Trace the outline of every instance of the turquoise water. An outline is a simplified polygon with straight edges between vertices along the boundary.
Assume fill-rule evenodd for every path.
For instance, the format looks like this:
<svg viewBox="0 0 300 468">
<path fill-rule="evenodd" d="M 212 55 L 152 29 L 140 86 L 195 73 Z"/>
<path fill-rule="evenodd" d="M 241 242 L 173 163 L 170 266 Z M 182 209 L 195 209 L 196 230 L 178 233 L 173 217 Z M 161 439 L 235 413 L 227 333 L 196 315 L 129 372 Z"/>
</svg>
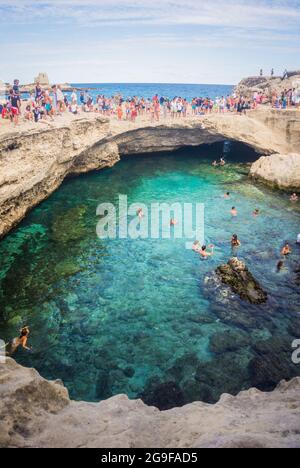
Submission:
<svg viewBox="0 0 300 468">
<path fill-rule="evenodd" d="M 147 402 L 163 409 L 197 400 L 215 402 L 223 392 L 235 393 L 254 385 L 270 391 L 280 379 L 300 375 L 300 366 L 293 365 L 291 344 L 300 331 L 299 292 L 294 271 L 299 261 L 299 249 L 295 246 L 283 272 L 278 274 L 276 268 L 281 246 L 288 239 L 293 245 L 299 230 L 300 211 L 298 206 L 290 203 L 287 196 L 250 183 L 247 177 L 248 167 L 245 152 L 239 147 L 229 157 L 230 162 L 224 169 L 211 167 L 211 161 L 221 153 L 218 147 L 203 148 L 191 152 L 183 151 L 168 155 L 135 156 L 126 158 L 113 168 L 67 180 L 51 198 L 32 211 L 23 223 L 0 244 L 0 337 L 8 340 L 15 336 L 22 324 L 31 326 L 31 352 L 18 351 L 14 357 L 22 364 L 35 367 L 44 377 L 52 379 L 61 378 L 74 399 L 96 401 L 124 392 L 131 398 L 142 397 Z M 96 235 L 96 208 L 101 201 L 117 203 L 119 194 L 127 194 L 130 202 L 205 202 L 206 242 L 216 244 L 215 257 L 202 262 L 194 252 L 185 249 L 185 239 L 157 240 L 99 240 Z M 214 280 L 214 268 L 230 259 L 230 238 L 235 231 L 243 243 L 239 255 L 269 294 L 268 303 L 258 306 L 246 304 Z M 234 204 L 240 213 L 237 219 L 231 219 L 230 210 Z M 253 219 L 251 212 L 260 207 L 261 216 Z M 232 200 L 223 200 L 222 195 L 227 191 L 231 192 Z"/>
</svg>

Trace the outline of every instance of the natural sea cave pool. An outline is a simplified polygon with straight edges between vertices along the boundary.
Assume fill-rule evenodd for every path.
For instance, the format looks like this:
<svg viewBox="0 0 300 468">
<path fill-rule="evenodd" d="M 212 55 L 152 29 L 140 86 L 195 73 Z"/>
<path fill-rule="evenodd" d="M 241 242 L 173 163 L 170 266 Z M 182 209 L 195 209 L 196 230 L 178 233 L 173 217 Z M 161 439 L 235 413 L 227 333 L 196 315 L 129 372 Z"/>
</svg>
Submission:
<svg viewBox="0 0 300 468">
<path fill-rule="evenodd" d="M 219 145 L 168 154 L 127 157 L 113 168 L 66 180 L 59 190 L 29 214 L 19 227 L 0 243 L 0 338 L 8 340 L 15 336 L 22 325 L 30 325 L 32 352 L 20 350 L 14 356 L 19 363 L 36 368 L 46 379 L 63 379 L 73 399 L 96 401 L 124 392 L 131 398 L 142 397 L 145 402 L 165 409 L 198 400 L 215 403 L 223 392 L 233 394 L 253 386 L 271 391 L 281 379 L 300 375 L 300 366 L 292 363 L 292 341 L 300 335 L 299 290 L 295 271 L 299 265 L 300 249 L 294 244 L 300 229 L 300 213 L 298 204 L 291 205 L 288 196 L 251 183 L 247 176 L 252 155 L 246 147 L 235 145 L 228 155 L 228 165 L 223 168 L 212 168 L 211 161 L 221 155 Z M 185 248 L 185 239 L 157 240 L 146 239 L 100 240 L 96 234 L 96 207 L 103 202 L 118 203 L 118 194 L 127 194 L 130 203 L 173 202 L 205 202 L 205 234 L 207 243 L 216 245 L 214 258 L 203 262 L 197 254 Z M 242 243 L 239 255 L 268 294 L 268 303 L 257 306 L 243 302 L 226 287 L 213 287 L 207 279 L 219 265 L 227 262 L 231 255 L 230 238 L 236 232 Z M 285 240 L 291 241 L 293 252 L 281 274 L 275 270 Z M 236 219 L 231 219 L 230 210 L 234 204 L 240 213 Z M 251 214 L 256 207 L 262 211 L 256 219 Z M 226 191 L 231 191 L 231 200 L 225 200 L 222 196 Z"/>
</svg>

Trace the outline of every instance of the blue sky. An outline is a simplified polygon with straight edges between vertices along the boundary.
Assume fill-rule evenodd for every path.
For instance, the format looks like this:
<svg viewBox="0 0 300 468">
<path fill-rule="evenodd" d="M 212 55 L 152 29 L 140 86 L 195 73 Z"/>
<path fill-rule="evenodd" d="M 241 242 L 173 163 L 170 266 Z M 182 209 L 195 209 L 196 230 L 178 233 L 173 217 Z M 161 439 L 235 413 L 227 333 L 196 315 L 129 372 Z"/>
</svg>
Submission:
<svg viewBox="0 0 300 468">
<path fill-rule="evenodd" d="M 261 66 L 268 74 L 272 67 L 280 74 L 286 69 L 300 69 L 300 0 L 104 0 L 0 0 L 0 39 L 1 47 L 0 80 L 11 81 L 18 76 L 22 82 L 32 82 L 39 71 L 47 71 L 52 82 L 145 82 L 234 84 L 243 77 L 257 74 Z"/>
</svg>

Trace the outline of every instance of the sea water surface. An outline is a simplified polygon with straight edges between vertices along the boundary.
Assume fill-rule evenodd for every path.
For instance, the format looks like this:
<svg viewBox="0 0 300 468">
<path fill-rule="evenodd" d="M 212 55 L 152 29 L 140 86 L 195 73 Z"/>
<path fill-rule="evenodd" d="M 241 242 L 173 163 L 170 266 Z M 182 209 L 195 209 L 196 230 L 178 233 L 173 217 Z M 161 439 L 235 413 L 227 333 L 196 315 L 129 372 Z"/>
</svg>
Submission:
<svg viewBox="0 0 300 468">
<path fill-rule="evenodd" d="M 179 96 L 186 99 L 191 100 L 196 97 L 209 97 L 213 99 L 223 96 L 227 96 L 233 92 L 233 85 L 227 85 L 195 84 L 174 84 L 152 83 L 100 83 L 90 83 L 88 84 L 73 84 L 71 85 L 77 88 L 90 89 L 89 93 L 94 97 L 100 94 L 109 97 L 120 94 L 126 99 L 135 96 L 147 98 L 151 98 L 157 94 L 172 99 Z"/>
<path fill-rule="evenodd" d="M 270 391 L 281 379 L 300 375 L 300 366 L 292 363 L 292 342 L 299 333 L 299 287 L 296 283 L 296 269 L 299 264 L 299 251 L 294 242 L 299 231 L 300 214 L 298 205 L 292 205 L 286 195 L 252 184 L 248 178 L 248 161 L 254 157 L 239 146 L 228 155 L 228 165 L 223 168 L 213 168 L 210 161 L 220 155 L 221 147 L 216 146 L 167 154 L 127 157 L 112 168 L 66 180 L 59 190 L 31 212 L 21 225 L 0 243 L 0 336 L 7 341 L 16 335 L 20 327 L 25 324 L 31 327 L 32 352 L 18 351 L 14 356 L 21 364 L 34 367 L 47 379 L 62 379 L 74 399 L 96 401 L 124 392 L 131 398 L 142 397 L 144 401 L 164 409 L 198 400 L 216 402 L 223 392 L 234 394 L 253 386 Z M 185 239 L 148 239 L 100 240 L 95 233 L 99 218 L 95 212 L 100 202 L 118 203 L 118 194 L 127 194 L 129 202 L 145 203 L 148 207 L 154 201 L 170 203 L 201 202 L 205 204 L 205 232 L 207 244 L 213 243 L 216 247 L 214 258 L 205 261 L 185 247 Z M 230 238 L 236 232 L 242 243 L 239 254 L 270 297 L 265 305 L 255 306 L 242 301 L 214 279 L 214 269 L 231 257 Z M 282 245 L 288 239 L 294 250 L 283 272 L 277 273 L 276 268 Z M 240 213 L 236 219 L 231 219 L 230 210 L 234 204 Z M 251 215 L 256 207 L 262 211 L 257 219 Z M 231 191 L 231 200 L 224 200 L 223 193 Z"/>
</svg>

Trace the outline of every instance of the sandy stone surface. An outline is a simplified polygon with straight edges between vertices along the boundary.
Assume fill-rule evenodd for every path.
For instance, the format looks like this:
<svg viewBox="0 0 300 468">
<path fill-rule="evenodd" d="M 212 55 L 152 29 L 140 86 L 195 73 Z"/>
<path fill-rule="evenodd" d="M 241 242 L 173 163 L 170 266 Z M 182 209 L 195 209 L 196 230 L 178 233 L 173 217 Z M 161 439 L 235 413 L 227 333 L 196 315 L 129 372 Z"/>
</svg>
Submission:
<svg viewBox="0 0 300 468">
<path fill-rule="evenodd" d="M 124 395 L 117 396 L 98 404 L 70 401 L 66 390 L 60 382 L 49 382 L 40 377 L 35 370 L 21 367 L 13 359 L 8 359 L 7 364 L 0 366 L 0 447 L 56 447 L 133 448 L 142 447 L 151 448 L 200 448 L 207 447 L 211 448 L 300 447 L 300 378 L 296 378 L 288 383 L 283 381 L 273 393 L 263 393 L 254 389 L 242 392 L 236 398 L 225 394 L 215 406 L 198 402 L 182 407 L 163 412 L 153 407 L 148 407 L 140 400 L 130 400 Z"/>
</svg>

